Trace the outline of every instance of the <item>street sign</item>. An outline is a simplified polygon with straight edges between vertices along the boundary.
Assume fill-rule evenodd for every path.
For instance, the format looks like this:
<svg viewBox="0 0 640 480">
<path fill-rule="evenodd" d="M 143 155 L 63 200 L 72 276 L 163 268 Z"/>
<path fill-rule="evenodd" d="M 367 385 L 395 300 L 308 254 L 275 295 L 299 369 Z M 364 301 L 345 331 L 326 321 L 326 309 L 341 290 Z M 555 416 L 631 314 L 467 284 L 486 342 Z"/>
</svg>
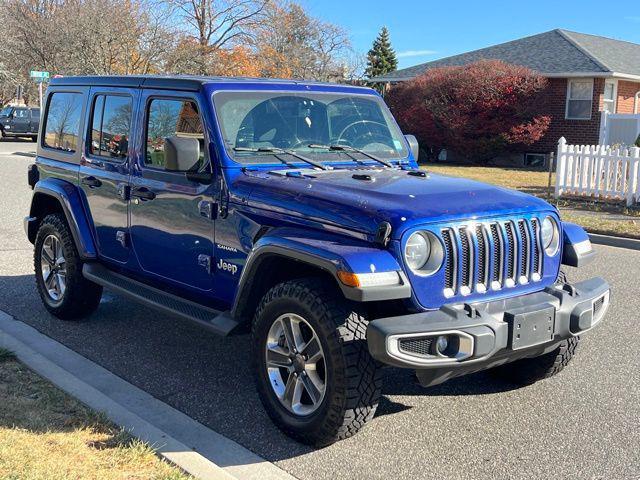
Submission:
<svg viewBox="0 0 640 480">
<path fill-rule="evenodd" d="M 50 75 L 49 72 L 41 71 L 30 71 L 30 77 L 36 79 L 45 80 L 43 79 L 48 79 Z"/>
</svg>

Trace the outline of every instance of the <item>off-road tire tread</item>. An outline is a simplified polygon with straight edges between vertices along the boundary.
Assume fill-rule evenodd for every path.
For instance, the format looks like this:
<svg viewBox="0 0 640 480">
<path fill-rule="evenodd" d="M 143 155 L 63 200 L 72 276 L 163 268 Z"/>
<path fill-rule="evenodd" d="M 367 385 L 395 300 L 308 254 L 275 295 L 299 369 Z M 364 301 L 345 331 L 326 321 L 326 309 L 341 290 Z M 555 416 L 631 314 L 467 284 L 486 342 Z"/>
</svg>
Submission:
<svg viewBox="0 0 640 480">
<path fill-rule="evenodd" d="M 331 401 L 328 413 L 320 429 L 301 433 L 278 423 L 268 405 L 264 404 L 268 413 L 283 431 L 300 441 L 318 447 L 322 447 L 353 436 L 374 417 L 381 393 L 382 383 L 379 365 L 369 354 L 366 341 L 367 319 L 352 308 L 333 287 L 321 278 L 305 278 L 281 283 L 269 290 L 262 299 L 254 315 L 252 334 L 252 344 L 256 345 L 256 327 L 263 311 L 269 303 L 280 298 L 292 298 L 306 304 L 317 316 L 326 332 L 317 332 L 319 335 L 326 333 L 330 349 L 325 355 L 332 355 L 339 367 L 333 373 L 336 386 L 336 394 Z"/>
<path fill-rule="evenodd" d="M 76 320 L 84 318 L 95 311 L 99 304 L 102 294 L 102 287 L 86 279 L 82 273 L 83 263 L 80 258 L 71 232 L 64 217 L 60 214 L 56 213 L 46 216 L 40 223 L 34 244 L 34 264 L 37 289 L 42 298 L 45 308 L 53 315 L 64 320 Z M 48 235 L 55 232 L 63 244 L 67 274 L 65 295 L 61 304 L 56 306 L 50 304 L 43 299 L 48 295 L 40 278 L 40 254 L 41 244 Z"/>
<path fill-rule="evenodd" d="M 572 337 L 561 342 L 556 349 L 538 357 L 522 359 L 515 362 L 503 365 L 492 370 L 496 375 L 512 383 L 526 385 L 534 383 L 537 381 L 549 378 L 561 372 L 569 363 L 575 354 L 579 341 L 579 337 Z"/>
</svg>

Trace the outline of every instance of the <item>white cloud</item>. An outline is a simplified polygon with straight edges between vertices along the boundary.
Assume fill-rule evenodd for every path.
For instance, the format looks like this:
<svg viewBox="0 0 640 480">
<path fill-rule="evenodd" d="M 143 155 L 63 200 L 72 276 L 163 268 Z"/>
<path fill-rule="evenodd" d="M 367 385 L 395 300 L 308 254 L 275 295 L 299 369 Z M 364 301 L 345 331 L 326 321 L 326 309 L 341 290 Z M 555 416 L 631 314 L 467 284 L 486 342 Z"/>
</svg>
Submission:
<svg viewBox="0 0 640 480">
<path fill-rule="evenodd" d="M 404 58 L 421 56 L 432 55 L 437 53 L 437 51 L 431 50 L 408 50 L 406 51 L 398 52 L 397 55 L 398 58 Z"/>
</svg>

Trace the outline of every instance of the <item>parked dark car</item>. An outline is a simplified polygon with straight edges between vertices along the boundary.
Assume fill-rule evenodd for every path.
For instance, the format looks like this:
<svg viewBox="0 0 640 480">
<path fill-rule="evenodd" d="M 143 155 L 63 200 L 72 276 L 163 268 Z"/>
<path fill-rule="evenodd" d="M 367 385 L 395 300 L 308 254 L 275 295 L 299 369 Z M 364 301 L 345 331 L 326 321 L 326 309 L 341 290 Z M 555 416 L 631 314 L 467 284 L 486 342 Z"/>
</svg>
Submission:
<svg viewBox="0 0 640 480">
<path fill-rule="evenodd" d="M 24 107 L 16 107 L 10 106 L 3 108 L 0 112 L 0 134 L 2 138 L 15 137 L 29 137 L 36 142 L 40 123 L 40 108 Z"/>
<path fill-rule="evenodd" d="M 281 80 L 142 76 L 138 77 L 68 77 L 51 80 L 35 165 L 29 169 L 29 182 L 34 192 L 25 230 L 35 249 L 35 279 L 43 304 L 55 317 L 70 320 L 88 316 L 99 306 L 103 287 L 222 335 L 251 330 L 251 357 L 258 393 L 267 412 L 281 429 L 301 441 L 320 446 L 351 436 L 373 418 L 381 393 L 381 366 L 415 369 L 419 382 L 427 387 L 464 374 L 488 369 L 509 382 L 529 383 L 558 374 L 573 356 L 580 336 L 602 321 L 609 304 L 609 285 L 601 277 L 569 284 L 560 266 L 582 267 L 596 255 L 583 228 L 561 220 L 557 208 L 534 196 L 464 179 L 432 174 L 418 168 L 416 138 L 403 135 L 380 96 L 374 90 L 350 86 Z M 251 407 L 246 399 L 228 398 Z"/>
</svg>

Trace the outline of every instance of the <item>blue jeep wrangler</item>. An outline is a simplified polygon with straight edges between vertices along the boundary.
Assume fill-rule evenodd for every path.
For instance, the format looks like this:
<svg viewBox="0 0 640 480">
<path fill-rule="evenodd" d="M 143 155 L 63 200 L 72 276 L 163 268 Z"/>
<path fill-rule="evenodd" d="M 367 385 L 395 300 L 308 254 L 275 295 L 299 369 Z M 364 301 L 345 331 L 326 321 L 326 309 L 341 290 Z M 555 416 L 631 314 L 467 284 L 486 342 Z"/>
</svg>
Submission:
<svg viewBox="0 0 640 480">
<path fill-rule="evenodd" d="M 35 247 L 34 263 L 38 291 L 48 311 L 66 321 L 87 316 L 99 306 L 103 287 L 223 335 L 250 329 L 257 391 L 268 414 L 283 431 L 304 442 L 320 446 L 351 436 L 373 418 L 381 392 L 380 368 L 384 365 L 413 369 L 424 386 L 487 368 L 508 382 L 529 383 L 558 373 L 573 357 L 580 335 L 601 321 L 609 305 L 609 285 L 599 277 L 571 285 L 560 271 L 562 264 L 580 268 L 595 255 L 583 229 L 561 221 L 554 206 L 532 196 L 472 181 L 427 173 L 416 165 L 418 146 L 414 137 L 403 135 L 379 95 L 368 88 L 279 80 L 142 76 L 54 78 L 48 88 L 36 162 L 29 170 L 29 183 L 34 191 L 25 231 Z"/>
</svg>

